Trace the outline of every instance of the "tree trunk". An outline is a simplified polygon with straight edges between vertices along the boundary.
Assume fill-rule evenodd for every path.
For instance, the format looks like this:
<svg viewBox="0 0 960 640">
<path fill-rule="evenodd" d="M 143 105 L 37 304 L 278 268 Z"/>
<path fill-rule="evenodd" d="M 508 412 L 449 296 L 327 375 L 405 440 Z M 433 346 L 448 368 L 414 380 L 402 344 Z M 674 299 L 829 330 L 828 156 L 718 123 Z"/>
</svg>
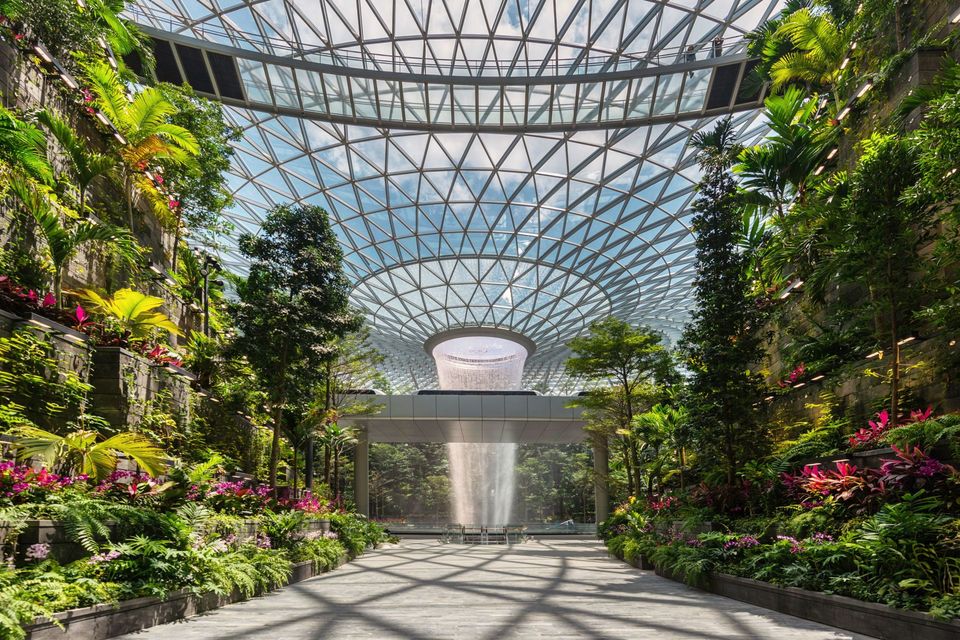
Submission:
<svg viewBox="0 0 960 640">
<path fill-rule="evenodd" d="M 283 403 L 279 400 L 274 407 L 274 414 L 273 418 L 274 422 L 269 463 L 269 469 L 268 482 L 275 496 L 277 491 L 277 472 L 279 453 L 281 424 L 283 409 Z"/>
<path fill-rule="evenodd" d="M 338 499 L 340 495 L 339 480 L 339 465 L 340 453 L 338 448 L 335 448 L 333 454 L 333 488 L 334 498 Z"/>
<path fill-rule="evenodd" d="M 331 481 L 331 450 L 329 444 L 324 443 L 324 473 L 323 471 L 324 483 L 332 488 Z"/>
<path fill-rule="evenodd" d="M 178 251 L 182 233 L 182 207 L 177 207 L 177 210 L 175 220 L 175 235 L 173 244 L 172 259 L 172 264 L 171 269 L 173 273 L 177 273 L 178 267 Z"/>
<path fill-rule="evenodd" d="M 892 356 L 890 415 L 890 427 L 897 427 L 899 420 L 900 359 L 899 328 L 898 326 L 896 286 L 891 286 L 890 291 L 890 325 Z M 893 284 L 893 265 L 892 258 L 887 259 L 888 282 Z"/>
<path fill-rule="evenodd" d="M 285 379 L 288 362 L 288 345 L 285 338 L 281 350 L 281 360 L 279 372 L 282 377 L 277 391 L 274 420 L 274 425 L 269 466 L 269 483 L 274 495 L 276 495 L 277 483 L 277 468 L 279 456 L 281 426 L 282 422 L 283 407 L 285 403 L 286 377 Z"/>
<path fill-rule="evenodd" d="M 132 234 L 135 233 L 133 210 L 133 182 L 129 169 L 124 169 L 124 185 L 126 194 L 127 204 L 128 223 Z"/>
<path fill-rule="evenodd" d="M 312 493 L 314 484 L 315 449 L 315 437 L 311 434 L 308 438 L 306 443 L 305 460 L 305 472 L 304 485 L 306 490 Z"/>
<path fill-rule="evenodd" d="M 297 498 L 298 483 L 298 473 L 297 464 L 298 462 L 297 447 L 293 446 L 293 461 L 292 494 L 292 498 L 295 499 Z"/>
<path fill-rule="evenodd" d="M 679 477 L 680 487 L 681 491 L 685 489 L 684 459 L 683 451 L 683 447 L 678 447 L 677 452 L 677 456 L 679 464 Z"/>
<path fill-rule="evenodd" d="M 55 271 L 53 281 L 53 292 L 55 299 L 57 309 L 63 309 L 62 294 L 62 282 L 64 265 L 55 265 Z"/>
<path fill-rule="evenodd" d="M 729 425 L 725 429 L 725 454 L 727 465 L 727 481 L 729 486 L 733 486 L 736 478 L 737 466 L 736 454 L 734 444 L 734 437 L 733 430 Z"/>
</svg>

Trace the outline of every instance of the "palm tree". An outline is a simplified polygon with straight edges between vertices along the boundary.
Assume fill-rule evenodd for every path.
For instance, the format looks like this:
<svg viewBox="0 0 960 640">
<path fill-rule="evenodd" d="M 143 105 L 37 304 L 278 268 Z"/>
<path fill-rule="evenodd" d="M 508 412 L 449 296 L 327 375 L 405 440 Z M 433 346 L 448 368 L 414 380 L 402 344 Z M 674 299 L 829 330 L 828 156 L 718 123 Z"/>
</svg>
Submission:
<svg viewBox="0 0 960 640">
<path fill-rule="evenodd" d="M 10 181 L 9 187 L 35 222 L 45 240 L 48 256 L 54 268 L 53 283 L 53 291 L 58 308 L 62 306 L 62 281 L 65 268 L 80 249 L 87 246 L 110 246 L 115 255 L 127 263 L 134 263 L 140 253 L 139 246 L 127 230 L 91 220 L 81 220 L 68 224 L 64 224 L 52 201 L 42 193 L 26 178 L 14 175 Z"/>
<path fill-rule="evenodd" d="M 670 457 L 674 455 L 677 464 L 681 490 L 685 485 L 685 448 L 688 443 L 687 425 L 689 417 L 688 410 L 684 406 L 674 407 L 663 404 L 658 404 L 636 418 L 634 426 L 637 436 L 652 452 L 648 477 L 648 493 L 652 493 L 653 479 L 657 480 L 658 486 L 662 486 L 663 470 L 670 462 Z M 669 444 L 668 450 L 663 448 Z"/>
<path fill-rule="evenodd" d="M 119 17 L 126 7 L 128 0 L 86 0 L 86 6 L 84 10 L 91 13 L 95 22 L 99 23 L 106 31 L 106 39 L 114 53 L 121 58 L 131 53 L 136 53 L 145 66 L 152 66 L 153 60 L 152 50 L 149 44 L 149 40 L 133 22 Z"/>
<path fill-rule="evenodd" d="M 107 177 L 117 165 L 117 158 L 90 150 L 86 141 L 80 139 L 68 123 L 50 111 L 44 110 L 37 115 L 38 119 L 50 132 L 57 140 L 70 158 L 72 168 L 70 172 L 72 178 L 77 187 L 78 195 L 79 212 L 82 216 L 86 216 L 86 198 L 87 192 L 92 182 L 99 177 Z"/>
<path fill-rule="evenodd" d="M 44 184 L 50 185 L 53 181 L 53 171 L 46 155 L 46 139 L 42 131 L 34 125 L 19 118 L 11 111 L 0 105 L 0 159 L 6 162 L 13 168 Z"/>
<path fill-rule="evenodd" d="M 782 95 L 771 96 L 765 100 L 765 114 L 771 131 L 761 144 L 744 149 L 738 157 L 739 163 L 733 169 L 742 176 L 742 186 L 755 197 L 754 201 L 767 213 L 773 212 L 779 222 L 785 217 L 785 206 L 795 198 L 802 203 L 808 184 L 814 177 L 816 169 L 835 140 L 837 128 L 828 126 L 817 115 L 816 101 L 807 98 L 799 87 L 791 87 Z"/>
<path fill-rule="evenodd" d="M 793 50 L 779 56 L 770 66 L 770 75 L 774 92 L 794 82 L 802 82 L 810 89 L 820 89 L 829 91 L 838 105 L 837 86 L 844 73 L 842 66 L 851 46 L 853 26 L 841 27 L 829 13 L 803 8 L 790 15 L 777 29 L 776 35 L 793 46 Z"/>
<path fill-rule="evenodd" d="M 162 161 L 190 165 L 200 150 L 193 134 L 183 127 L 170 123 L 168 118 L 176 112 L 176 108 L 156 87 L 147 87 L 140 90 L 132 100 L 128 100 L 124 86 L 117 72 L 104 60 L 96 60 L 83 66 L 96 99 L 96 105 L 120 132 L 124 141 L 120 153 L 123 163 L 123 178 L 130 227 L 134 229 L 133 208 L 134 186 L 157 197 L 157 192 L 152 182 L 140 173 L 153 163 Z"/>
<path fill-rule="evenodd" d="M 339 498 L 339 483 L 340 459 L 345 449 L 357 443 L 357 432 L 355 428 L 345 427 L 340 427 L 335 421 L 324 426 L 318 437 L 319 441 L 332 453 L 333 465 L 332 478 L 328 479 L 335 496 Z"/>
<path fill-rule="evenodd" d="M 83 473 L 100 480 L 106 477 L 116 469 L 118 454 L 123 454 L 132 459 L 150 475 L 155 476 L 162 474 L 166 466 L 164 453 L 143 435 L 131 432 L 120 433 L 101 441 L 97 431 L 79 430 L 61 436 L 33 426 L 25 425 L 14 430 L 17 437 L 15 444 L 18 458 L 24 460 L 35 458 L 42 460 L 49 468 L 70 474 Z"/>
<path fill-rule="evenodd" d="M 145 294 L 129 289 L 122 289 L 115 292 L 112 297 L 105 298 L 91 290 L 84 290 L 79 293 L 80 297 L 96 311 L 110 317 L 118 323 L 122 331 L 128 334 L 130 340 L 150 338 L 158 329 L 181 336 L 180 328 L 164 314 L 155 310 L 164 304 L 163 299 Z"/>
</svg>

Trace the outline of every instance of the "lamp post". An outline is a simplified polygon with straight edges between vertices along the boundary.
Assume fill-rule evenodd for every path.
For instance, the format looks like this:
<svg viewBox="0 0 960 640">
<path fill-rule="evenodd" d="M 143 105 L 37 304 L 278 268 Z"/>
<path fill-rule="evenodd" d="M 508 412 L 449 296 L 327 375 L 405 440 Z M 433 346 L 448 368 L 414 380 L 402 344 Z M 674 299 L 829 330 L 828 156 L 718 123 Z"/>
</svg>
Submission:
<svg viewBox="0 0 960 640">
<path fill-rule="evenodd" d="M 210 337 L 209 320 L 209 288 L 210 282 L 209 277 L 214 271 L 218 272 L 222 270 L 220 263 L 212 256 L 194 247 L 194 252 L 197 258 L 201 263 L 200 272 L 203 277 L 202 304 L 203 312 L 203 332 L 206 337 Z M 222 285 L 222 281 L 213 281 L 216 283 Z"/>
</svg>

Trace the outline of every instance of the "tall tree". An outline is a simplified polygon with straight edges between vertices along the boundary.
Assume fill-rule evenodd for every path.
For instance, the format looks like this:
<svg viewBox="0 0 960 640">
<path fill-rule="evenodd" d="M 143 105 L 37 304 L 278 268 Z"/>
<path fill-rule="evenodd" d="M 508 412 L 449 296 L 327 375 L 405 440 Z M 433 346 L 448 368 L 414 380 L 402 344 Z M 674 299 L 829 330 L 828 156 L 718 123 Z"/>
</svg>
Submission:
<svg viewBox="0 0 960 640">
<path fill-rule="evenodd" d="M 62 306 L 62 285 L 65 268 L 80 249 L 86 247 L 108 247 L 121 262 L 130 266 L 135 264 L 140 255 L 140 247 L 127 230 L 91 220 L 64 221 L 51 198 L 41 191 L 42 187 L 21 176 L 14 176 L 10 181 L 10 189 L 20 202 L 22 207 L 33 220 L 45 240 L 47 253 L 53 268 L 53 291 L 58 308 Z"/>
<path fill-rule="evenodd" d="M 592 324 L 588 335 L 575 338 L 568 344 L 574 355 L 565 363 L 568 374 L 599 383 L 600 387 L 589 393 L 578 402 L 598 417 L 597 426 L 604 425 L 602 437 L 609 437 L 612 428 L 613 433 L 625 437 L 622 443 L 626 467 L 631 480 L 631 488 L 637 495 L 643 490 L 639 472 L 638 443 L 631 435 L 630 427 L 635 415 L 649 406 L 655 400 L 656 384 L 669 378 L 671 368 L 669 355 L 658 333 L 643 327 L 635 327 L 615 317 L 609 317 Z"/>
<path fill-rule="evenodd" d="M 342 270 L 342 254 L 326 212 L 320 207 L 282 205 L 271 210 L 264 221 L 260 235 L 243 234 L 240 239 L 240 250 L 251 262 L 249 276 L 237 285 L 239 301 L 231 306 L 239 334 L 234 345 L 239 353 L 245 354 L 269 393 L 274 419 L 269 469 L 269 482 L 275 489 L 283 413 L 297 374 L 305 368 L 321 369 L 328 354 L 331 342 L 356 327 L 356 318 L 348 309 L 349 284 Z"/>
<path fill-rule="evenodd" d="M 187 232 L 210 243 L 217 234 L 230 229 L 220 214 L 234 202 L 226 181 L 233 154 L 231 143 L 240 139 L 241 130 L 228 124 L 221 105 L 196 95 L 188 85 L 179 86 L 163 83 L 156 87 L 177 110 L 168 118 L 171 123 L 182 127 L 194 134 L 199 150 L 194 163 L 164 163 L 164 179 L 175 188 L 180 205 L 176 210 L 174 247 L 179 247 L 182 234 Z M 178 252 L 174 251 L 172 270 L 178 272 Z"/>
<path fill-rule="evenodd" d="M 155 186 L 142 172 L 159 161 L 168 164 L 193 164 L 199 149 L 196 138 L 190 131 L 170 120 L 177 112 L 176 106 L 156 87 L 142 87 L 130 101 L 127 96 L 126 88 L 118 73 L 105 61 L 100 59 L 84 64 L 84 71 L 94 94 L 96 105 L 117 129 L 123 137 L 120 151 L 129 227 L 134 230 L 133 202 L 135 187 L 154 196 L 155 204 L 158 194 Z"/>
<path fill-rule="evenodd" d="M 90 185 L 98 178 L 107 177 L 116 167 L 119 161 L 113 156 L 90 150 L 88 142 L 80 137 L 67 122 L 54 113 L 45 109 L 38 114 L 38 119 L 51 133 L 55 137 L 70 159 L 70 165 L 69 174 L 75 184 L 78 195 L 78 211 L 81 216 L 86 216 L 86 198 Z"/>
<path fill-rule="evenodd" d="M 898 419 L 901 370 L 900 342 L 907 332 L 912 312 L 917 308 L 926 279 L 914 277 L 922 268 L 921 247 L 929 238 L 933 217 L 921 200 L 905 201 L 904 197 L 920 178 L 917 150 L 913 143 L 893 134 L 875 134 L 863 143 L 864 152 L 850 178 L 849 193 L 842 209 L 845 223 L 837 251 L 838 275 L 840 279 L 865 285 L 868 290 L 868 299 L 864 307 L 873 324 L 879 342 L 889 347 L 891 358 L 891 389 L 890 408 L 891 422 L 895 425 Z"/>
<path fill-rule="evenodd" d="M 691 432 L 699 451 L 721 461 L 728 483 L 733 484 L 740 464 L 751 457 L 762 455 L 765 441 L 754 405 L 760 398 L 760 378 L 755 369 L 763 356 L 758 335 L 762 317 L 750 296 L 746 273 L 750 258 L 738 250 L 737 243 L 743 206 L 730 167 L 740 152 L 730 119 L 726 118 L 710 132 L 697 133 L 693 141 L 699 152 L 698 158 L 703 174 L 693 206 L 697 253 L 697 274 L 694 293 L 696 307 L 684 334 L 684 349 L 687 366 L 692 375 L 689 384 Z"/>
</svg>

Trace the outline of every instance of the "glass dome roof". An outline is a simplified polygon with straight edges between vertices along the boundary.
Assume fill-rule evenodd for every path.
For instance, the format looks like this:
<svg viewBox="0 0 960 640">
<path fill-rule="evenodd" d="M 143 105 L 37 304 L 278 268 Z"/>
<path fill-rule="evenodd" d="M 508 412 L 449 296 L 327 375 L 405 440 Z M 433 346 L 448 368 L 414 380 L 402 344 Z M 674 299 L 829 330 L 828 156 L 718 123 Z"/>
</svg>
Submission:
<svg viewBox="0 0 960 640">
<path fill-rule="evenodd" d="M 321 205 L 330 213 L 345 253 L 345 268 L 354 285 L 352 303 L 365 311 L 375 343 L 389 357 L 385 365 L 397 391 L 437 386 L 436 369 L 422 345 L 433 335 L 462 327 L 495 327 L 519 333 L 537 344 L 524 370 L 524 386 L 547 392 L 576 392 L 578 382 L 564 377 L 565 343 L 593 321 L 611 314 L 661 330 L 669 340 L 676 339 L 691 307 L 694 258 L 689 206 L 699 174 L 689 142 L 692 133 L 712 126 L 716 117 L 681 119 L 638 127 L 601 127 L 530 133 L 414 130 L 392 126 L 366 126 L 227 105 L 227 118 L 243 129 L 228 180 L 237 202 L 229 215 L 239 231 L 256 232 L 266 211 L 275 204 L 296 201 Z M 532 74 L 569 74 L 644 58 L 649 63 L 693 43 L 710 42 L 716 35 L 735 41 L 778 9 L 781 2 L 765 1 L 490 1 L 364 0 L 349 2 L 290 0 L 141 0 L 135 20 L 153 27 L 263 53 L 291 56 L 332 55 L 345 65 L 381 65 L 442 74 L 492 75 L 506 79 Z M 733 114 L 742 144 L 756 143 L 766 130 L 758 110 Z M 222 248 L 224 262 L 241 272 L 245 265 L 230 237 Z"/>
</svg>

